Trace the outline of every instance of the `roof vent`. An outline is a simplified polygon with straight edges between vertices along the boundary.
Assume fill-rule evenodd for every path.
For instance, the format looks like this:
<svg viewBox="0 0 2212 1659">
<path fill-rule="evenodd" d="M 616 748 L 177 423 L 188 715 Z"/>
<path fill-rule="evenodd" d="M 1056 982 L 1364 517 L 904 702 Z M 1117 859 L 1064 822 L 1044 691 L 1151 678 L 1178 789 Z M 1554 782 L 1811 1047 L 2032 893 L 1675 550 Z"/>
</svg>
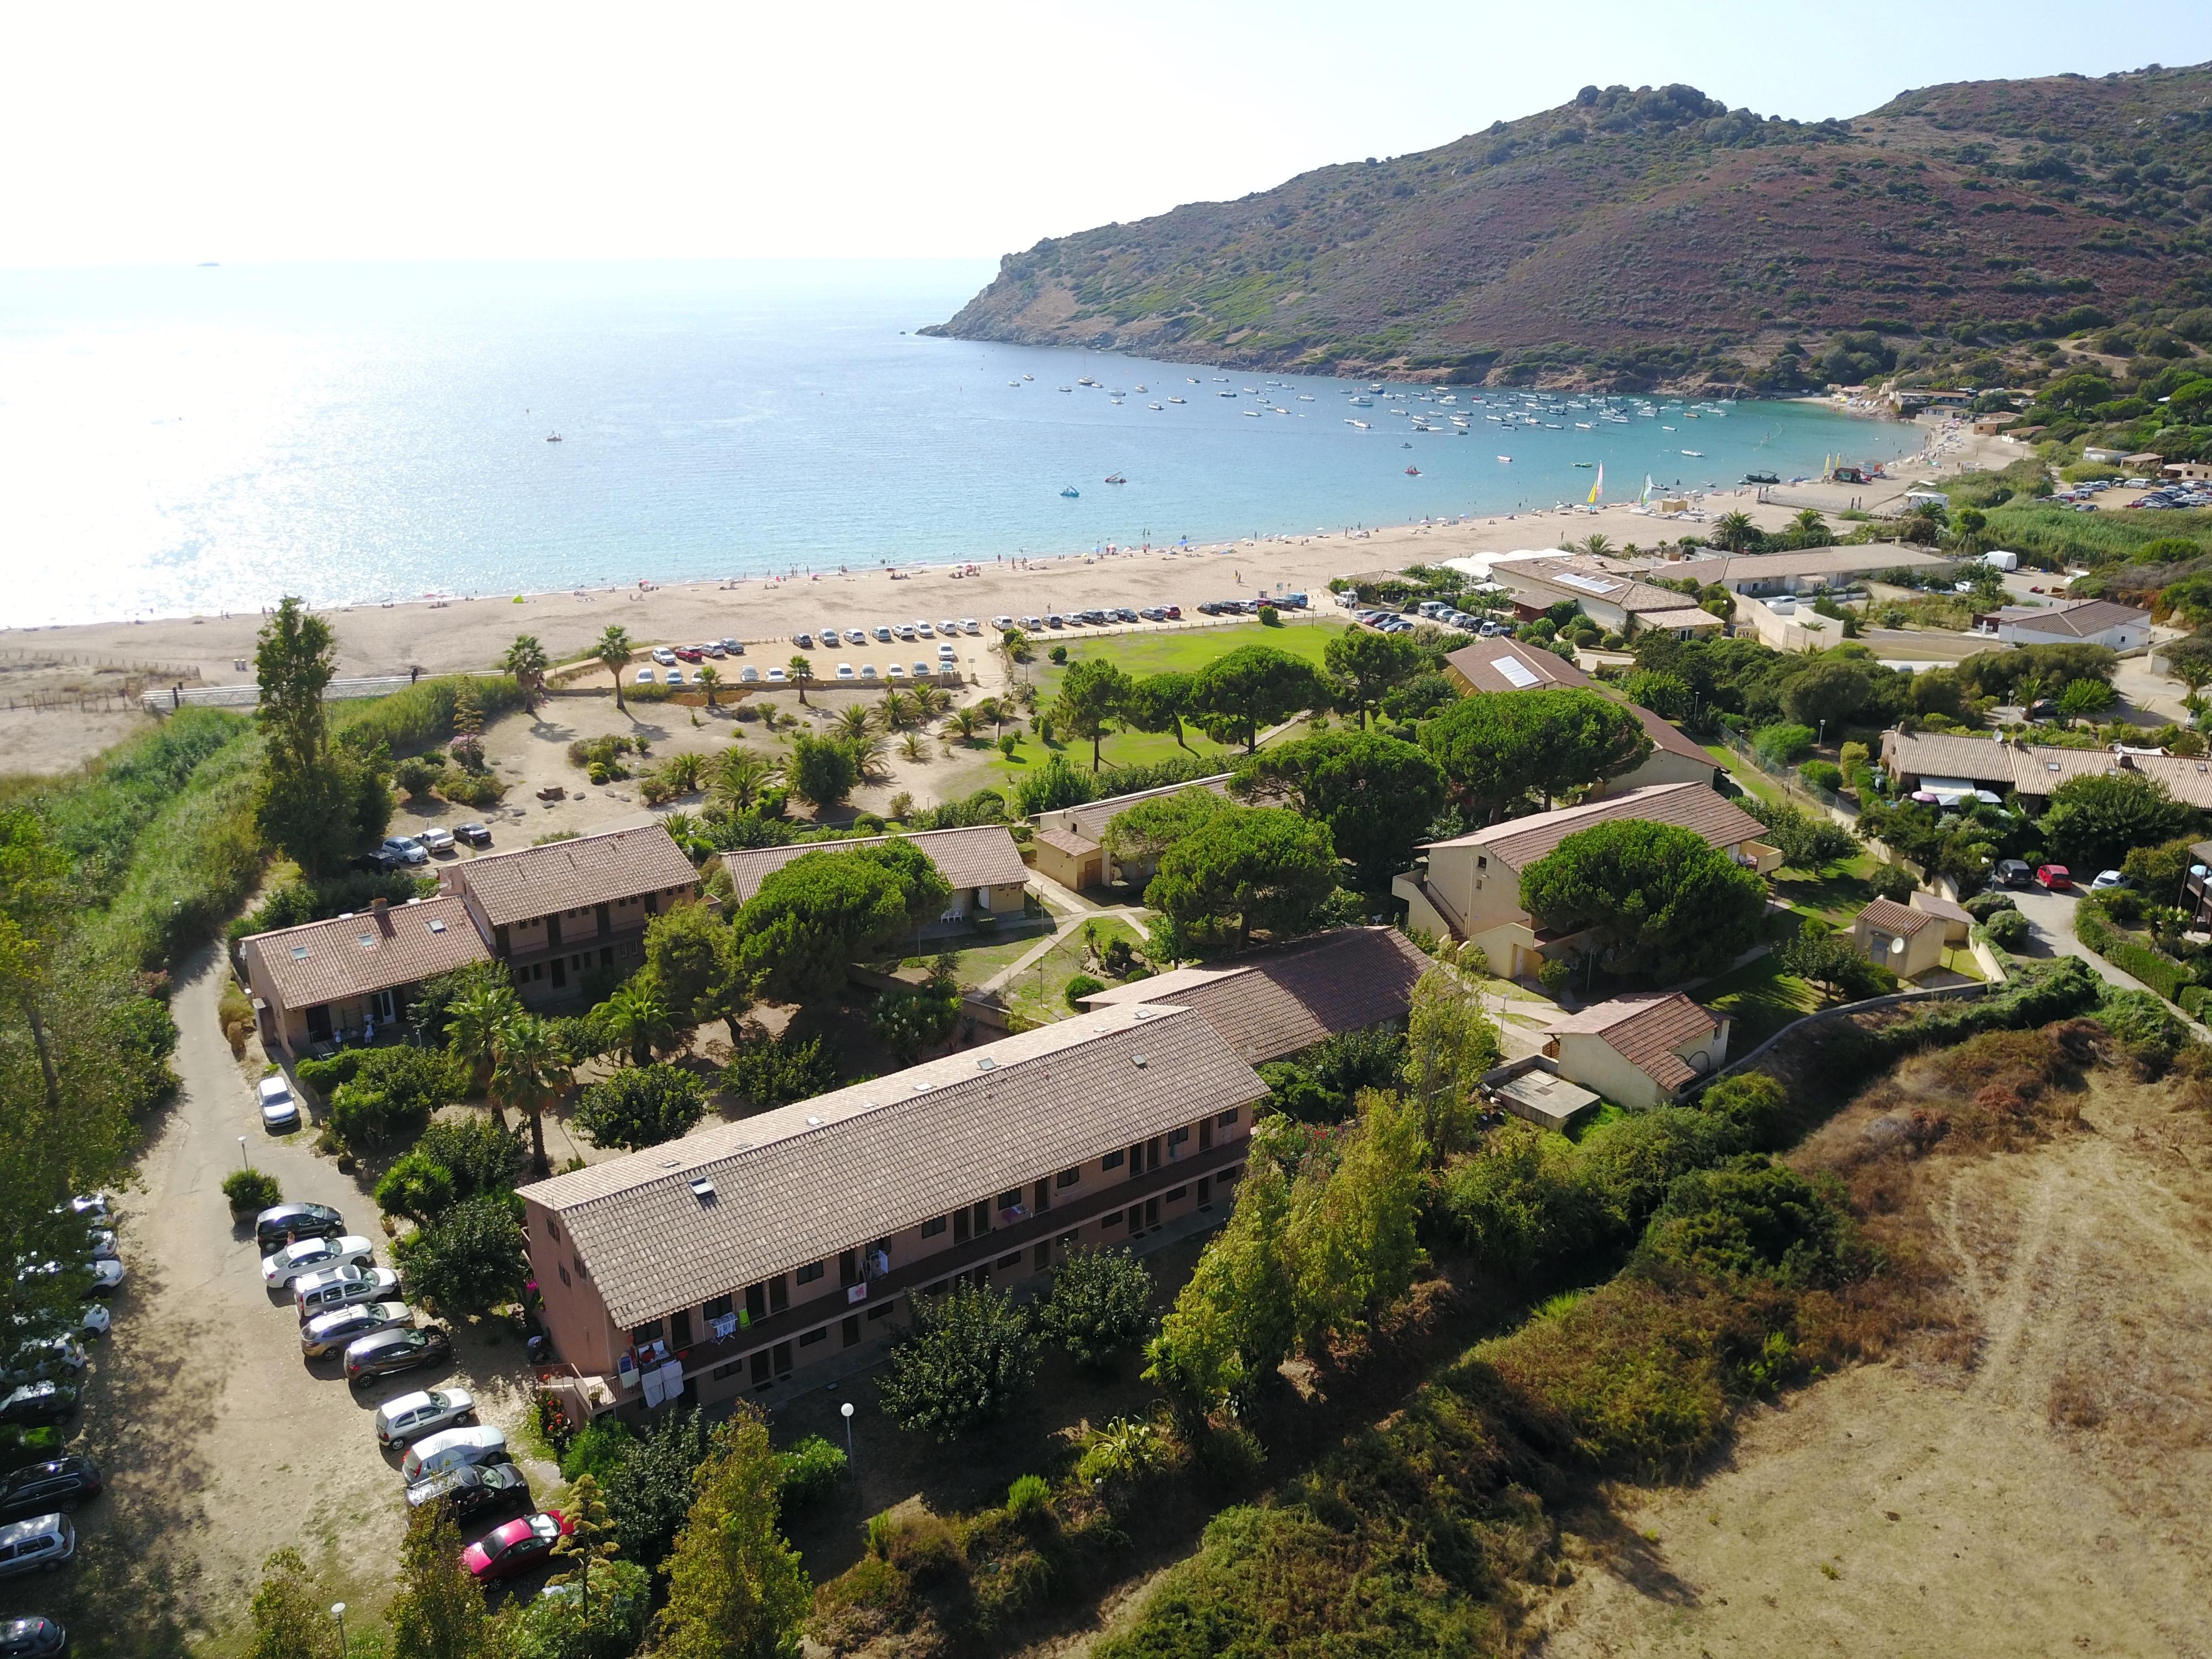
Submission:
<svg viewBox="0 0 2212 1659">
<path fill-rule="evenodd" d="M 441 918 L 431 918 L 428 924 L 428 930 L 434 933 L 441 933 L 447 931 L 447 925 Z"/>
<path fill-rule="evenodd" d="M 1134 1011 L 1133 1018 L 1140 1023 L 1156 1017 L 1157 1010 L 1147 1006 L 1139 1006 Z"/>
<path fill-rule="evenodd" d="M 696 1197 L 703 1203 L 713 1200 L 715 1197 L 715 1189 L 710 1179 L 702 1176 L 693 1179 L 689 1184 L 690 1188 Z"/>
<path fill-rule="evenodd" d="M 662 1161 L 660 1167 L 666 1169 L 672 1169 L 678 1167 L 680 1160 L 674 1158 L 669 1158 Z"/>
<path fill-rule="evenodd" d="M 929 1081 L 917 1081 L 911 1085 L 914 1091 L 918 1093 L 929 1091 L 934 1085 Z"/>
<path fill-rule="evenodd" d="M 977 1056 L 976 1065 L 978 1071 L 989 1071 L 997 1068 L 998 1062 L 988 1056 Z"/>
<path fill-rule="evenodd" d="M 818 1127 L 822 1122 L 822 1119 L 818 1115 L 809 1115 L 805 1121 L 810 1127 Z"/>
<path fill-rule="evenodd" d="M 1133 1065 L 1139 1068 L 1143 1068 L 1147 1065 L 1146 1056 L 1141 1054 L 1138 1054 L 1132 1056 Z"/>
</svg>

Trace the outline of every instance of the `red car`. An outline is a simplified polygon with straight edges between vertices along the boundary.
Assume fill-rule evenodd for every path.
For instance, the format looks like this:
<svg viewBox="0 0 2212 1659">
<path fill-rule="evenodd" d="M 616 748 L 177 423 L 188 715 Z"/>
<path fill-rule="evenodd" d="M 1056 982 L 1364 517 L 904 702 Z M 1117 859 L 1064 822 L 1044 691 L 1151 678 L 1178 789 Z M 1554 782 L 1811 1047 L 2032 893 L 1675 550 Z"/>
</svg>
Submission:
<svg viewBox="0 0 2212 1659">
<path fill-rule="evenodd" d="M 464 1549 L 461 1560 L 478 1582 L 507 1577 L 528 1571 L 545 1561 L 556 1541 L 571 1533 L 574 1528 L 559 1510 L 547 1510 L 505 1523 Z"/>
<path fill-rule="evenodd" d="M 2039 884 L 2050 890 L 2056 891 L 2069 890 L 2072 886 L 2070 872 L 2067 866 L 2054 864 L 2039 866 L 2035 872 L 2035 879 Z"/>
<path fill-rule="evenodd" d="M 678 647 L 675 648 L 675 653 L 683 662 L 697 663 L 702 661 L 703 653 L 700 647 Z"/>
<path fill-rule="evenodd" d="M 1182 615 L 1180 606 L 1176 605 L 1170 605 L 1164 607 L 1167 618 L 1172 620 L 1181 620 Z"/>
</svg>

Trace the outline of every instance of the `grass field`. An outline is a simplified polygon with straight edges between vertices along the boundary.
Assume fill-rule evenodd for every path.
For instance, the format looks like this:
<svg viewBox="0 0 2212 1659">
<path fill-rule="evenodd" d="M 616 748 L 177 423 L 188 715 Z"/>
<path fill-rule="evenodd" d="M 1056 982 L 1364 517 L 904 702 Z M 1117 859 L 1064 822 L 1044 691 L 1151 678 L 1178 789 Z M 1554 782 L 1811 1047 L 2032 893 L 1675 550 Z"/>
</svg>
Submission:
<svg viewBox="0 0 2212 1659">
<path fill-rule="evenodd" d="M 1271 629 L 1255 623 L 1170 633 L 1093 636 L 1065 634 L 1040 638 L 1038 658 L 1026 671 L 1036 686 L 1040 708 L 1050 707 L 1066 669 L 1048 660 L 1052 645 L 1066 645 L 1071 662 L 1088 659 L 1109 660 L 1133 676 L 1191 672 L 1245 645 L 1261 643 L 1320 665 L 1328 640 L 1342 630 L 1342 624 L 1316 620 Z M 1146 765 L 1193 753 L 1222 757 L 1224 770 L 1238 750 L 1216 744 L 1194 728 L 1186 728 L 1184 747 L 1170 733 L 1115 732 L 1100 744 L 1101 759 L 1109 766 Z M 1012 782 L 1052 752 L 1064 752 L 1072 764 L 1087 768 L 1091 759 L 1090 743 L 1057 738 L 1048 746 L 1025 732 L 1015 760 L 994 758 L 991 769 L 999 780 Z"/>
<path fill-rule="evenodd" d="M 1063 995 L 1069 981 L 1081 970 L 1088 951 L 1082 926 L 1071 927 L 1037 962 L 1030 965 L 1001 989 L 1001 1000 L 1011 1011 L 1041 1023 L 1067 1018 L 1071 1012 Z M 1144 937 L 1119 918 L 1108 917 L 1097 919 L 1101 949 L 1117 938 L 1141 949 Z"/>
</svg>

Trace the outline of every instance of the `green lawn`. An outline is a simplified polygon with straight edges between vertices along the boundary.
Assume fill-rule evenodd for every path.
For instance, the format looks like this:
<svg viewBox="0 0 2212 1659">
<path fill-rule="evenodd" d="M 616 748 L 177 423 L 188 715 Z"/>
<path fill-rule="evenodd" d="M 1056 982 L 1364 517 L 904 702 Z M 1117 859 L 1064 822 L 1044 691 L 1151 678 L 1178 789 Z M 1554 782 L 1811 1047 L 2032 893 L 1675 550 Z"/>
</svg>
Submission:
<svg viewBox="0 0 2212 1659">
<path fill-rule="evenodd" d="M 1783 972 L 1777 954 L 1771 953 L 1697 987 L 1692 994 L 1698 1002 L 1714 1012 L 1729 1015 L 1734 1022 L 1729 1045 L 1731 1055 L 1748 1054 L 1790 1022 L 1816 1010 L 1822 1002 L 1819 993 L 1807 981 Z"/>
<path fill-rule="evenodd" d="M 1071 926 L 1044 955 L 1020 973 L 1000 994 L 1010 1011 L 1041 1023 L 1067 1018 L 1071 1012 L 1064 996 L 1068 981 L 1079 972 L 1088 954 L 1082 922 Z M 1097 918 L 1097 925 L 1102 948 L 1117 937 L 1142 950 L 1144 936 L 1119 918 Z"/>
<path fill-rule="evenodd" d="M 1769 880 L 1773 894 L 1801 914 L 1823 920 L 1838 927 L 1844 927 L 1876 895 L 1867 880 L 1880 862 L 1870 854 L 1863 852 L 1821 873 L 1778 870 Z"/>
<path fill-rule="evenodd" d="M 986 944 L 978 933 L 942 941 L 938 951 L 873 960 L 867 965 L 884 972 L 927 968 L 939 951 L 956 957 L 955 980 L 964 989 L 973 989 L 1012 964 L 1051 931 L 1043 921 L 1011 929 L 1009 937 L 994 938 Z"/>
</svg>

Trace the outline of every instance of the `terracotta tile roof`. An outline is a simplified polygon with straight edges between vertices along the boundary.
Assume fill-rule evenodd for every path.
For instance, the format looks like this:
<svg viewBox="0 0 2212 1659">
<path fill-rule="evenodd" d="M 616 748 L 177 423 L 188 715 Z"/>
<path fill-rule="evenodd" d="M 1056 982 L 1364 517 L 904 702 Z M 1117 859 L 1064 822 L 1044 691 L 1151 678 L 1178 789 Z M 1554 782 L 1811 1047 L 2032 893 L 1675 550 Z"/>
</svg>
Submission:
<svg viewBox="0 0 2212 1659">
<path fill-rule="evenodd" d="M 1930 916 L 1950 923 L 1971 925 L 1973 920 L 1972 915 L 1962 906 L 1933 893 L 1915 890 L 1909 901 L 1911 908 L 1922 911 Z"/>
<path fill-rule="evenodd" d="M 1009 830 L 1000 823 L 915 833 L 902 838 L 924 853 L 954 890 L 1026 882 L 1029 872 Z M 839 853 L 884 844 L 894 837 L 884 836 L 809 842 L 723 854 L 722 866 L 731 877 L 738 903 L 749 902 L 769 875 L 810 852 Z"/>
<path fill-rule="evenodd" d="M 1080 858 L 1100 849 L 1100 842 L 1086 838 L 1071 830 L 1053 827 L 1038 830 L 1034 837 L 1036 842 L 1050 846 L 1073 857 Z"/>
<path fill-rule="evenodd" d="M 1219 967 L 1185 968 L 1091 994 L 1082 1000 L 1091 1008 L 1164 1002 L 1194 1009 L 1206 1019 L 1236 1053 L 1254 1065 L 1299 1052 L 1332 1036 L 1406 1018 L 1414 984 L 1431 963 L 1393 927 L 1343 928 Z"/>
<path fill-rule="evenodd" d="M 1677 610 L 1692 603 L 1686 595 L 1625 576 L 1609 564 L 1583 557 L 1524 560 L 1499 568 L 1498 579 L 1510 585 L 1525 577 L 1557 593 L 1560 599 L 1594 599 L 1633 614 Z"/>
<path fill-rule="evenodd" d="M 1937 921 L 1939 918 L 1924 911 L 1883 898 L 1876 898 L 1867 904 L 1855 919 L 1882 932 L 1899 936 L 1910 937 Z"/>
<path fill-rule="evenodd" d="M 1498 692 L 1559 687 L 1579 688 L 1589 685 L 1589 677 L 1576 665 L 1553 653 L 1502 635 L 1481 641 L 1447 654 L 1444 661 L 1479 692 Z M 1519 678 L 1499 664 L 1508 660 L 1516 664 L 1522 675 L 1531 677 L 1530 682 Z"/>
<path fill-rule="evenodd" d="M 1638 788 L 1615 797 L 1506 821 L 1430 847 L 1478 846 L 1513 870 L 1522 870 L 1553 850 L 1568 835 L 1597 823 L 1621 819 L 1643 819 L 1677 825 L 1701 834 L 1712 846 L 1724 848 L 1760 836 L 1762 826 L 1703 782 L 1683 782 Z"/>
<path fill-rule="evenodd" d="M 1681 993 L 1633 994 L 1589 1006 L 1550 1026 L 1551 1035 L 1576 1034 L 1595 1036 L 1664 1089 L 1675 1090 L 1698 1075 L 1674 1050 L 1685 1045 L 1702 1042 L 1717 1029 L 1717 1018 Z"/>
<path fill-rule="evenodd" d="M 2103 749 L 2083 750 L 2002 744 L 1956 734 L 1906 734 L 1893 731 L 1883 734 L 1882 759 L 1899 778 L 1958 778 L 2031 797 L 2047 797 L 2065 781 L 2078 776 L 2132 773 L 2161 786 L 2175 799 L 2202 810 L 2212 810 L 2212 760 L 2157 754 L 2119 756 Z"/>
<path fill-rule="evenodd" d="M 2000 623 L 2031 632 L 2081 639 L 2118 626 L 2146 624 L 2149 620 L 2148 612 L 2107 600 L 2089 600 L 2066 606 L 2051 608 L 2007 607 L 1996 613 Z"/>
<path fill-rule="evenodd" d="M 489 961 L 490 953 L 459 896 L 442 895 L 377 912 L 368 911 L 251 936 L 241 943 L 241 950 L 261 963 L 264 977 L 284 1007 L 299 1009 L 416 982 L 472 962 Z"/>
<path fill-rule="evenodd" d="M 1986 738 L 1948 733 L 1908 734 L 1893 729 L 1883 734 L 1881 755 L 1885 763 L 1901 775 L 1964 779 L 1976 782 L 1994 782 L 2005 788 L 2012 788 L 2015 769 L 2010 747 Z"/>
<path fill-rule="evenodd" d="M 1038 814 L 1035 820 L 1041 831 L 1055 829 L 1070 833 L 1094 847 L 1102 842 L 1105 826 L 1115 817 L 1137 804 L 1202 787 L 1225 798 L 1231 774 L 1224 773 L 1149 790 L 1131 793 Z"/>
<path fill-rule="evenodd" d="M 520 1188 L 523 1197 L 557 1212 L 617 1326 L 630 1327 L 913 1225 L 919 1221 L 1098 1157 L 1105 1150 L 1260 1100 L 1267 1091 L 1257 1076 L 1194 1011 L 1151 1005 L 1095 1012 Z"/>
<path fill-rule="evenodd" d="M 1717 769 L 1720 764 L 1711 754 L 1669 722 L 1638 705 L 1629 704 L 1630 710 L 1635 714 L 1652 741 L 1655 751 L 1662 751 L 1708 764 Z"/>
<path fill-rule="evenodd" d="M 474 895 L 492 926 L 496 927 L 655 891 L 696 885 L 698 875 L 664 826 L 657 824 L 592 835 L 467 860 L 446 872 L 447 882 Z"/>
</svg>

